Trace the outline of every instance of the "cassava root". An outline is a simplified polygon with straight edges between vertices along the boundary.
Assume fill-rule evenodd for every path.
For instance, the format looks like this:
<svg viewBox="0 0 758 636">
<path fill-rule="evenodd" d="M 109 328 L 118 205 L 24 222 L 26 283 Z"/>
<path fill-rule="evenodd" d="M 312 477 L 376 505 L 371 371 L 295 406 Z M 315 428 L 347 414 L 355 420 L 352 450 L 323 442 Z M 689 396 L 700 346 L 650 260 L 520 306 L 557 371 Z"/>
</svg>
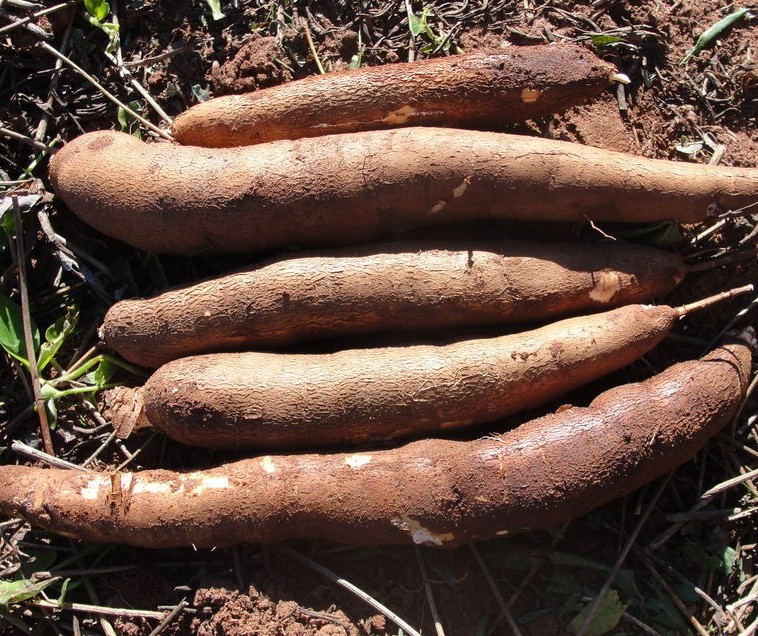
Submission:
<svg viewBox="0 0 758 636">
<path fill-rule="evenodd" d="M 525 332 L 494 337 L 461 340 L 441 345 L 417 345 L 345 350 L 324 354 L 245 352 L 207 354 L 178 359 L 159 367 L 142 387 L 133 391 L 134 404 L 120 390 L 111 415 L 118 429 L 122 412 L 128 420 L 139 417 L 177 441 L 196 446 L 288 450 L 296 448 L 332 447 L 427 434 L 493 421 L 549 401 L 635 361 L 661 341 L 681 315 L 680 310 L 665 306 L 628 305 L 605 312 L 563 320 Z"/>
<path fill-rule="evenodd" d="M 172 132 L 177 141 L 186 145 L 216 147 L 241 146 L 271 141 L 403 126 L 440 126 L 497 130 L 507 124 L 546 116 L 589 101 L 610 85 L 616 69 L 579 45 L 557 45 L 518 47 L 405 63 L 390 64 L 316 76 L 245 94 L 220 97 L 199 103 L 173 120 Z"/>
<path fill-rule="evenodd" d="M 92 541 L 115 542 L 155 548 L 186 546 L 208 547 L 247 542 L 275 542 L 293 538 L 322 538 L 358 545 L 417 543 L 448 547 L 518 532 L 549 527 L 581 515 L 613 499 L 629 493 L 692 458 L 708 438 L 733 419 L 743 397 L 751 367 L 750 349 L 744 342 L 723 346 L 699 361 L 683 362 L 642 383 L 620 386 L 603 393 L 586 408 L 572 407 L 530 422 L 504 434 L 468 442 L 424 440 L 391 450 L 348 454 L 271 456 L 248 459 L 204 471 L 182 473 L 160 470 L 118 474 L 85 474 L 12 465 L 0 466 L 0 511 L 5 515 L 22 516 L 34 524 L 65 535 Z"/>
<path fill-rule="evenodd" d="M 111 307 L 105 317 L 102 332 L 106 345 L 131 362 L 152 368 L 181 357 L 217 351 L 283 348 L 312 339 L 381 332 L 426 333 L 459 327 L 532 323 L 630 303 L 648 302 L 671 291 L 685 276 L 681 258 L 671 253 L 619 242 L 591 244 L 545 244 L 515 241 L 489 243 L 436 243 L 424 242 L 388 244 L 285 257 L 241 271 L 163 293 L 153 298 L 121 300 Z"/>
<path fill-rule="evenodd" d="M 182 254 L 218 252 L 262 253 L 293 245 L 318 247 L 352 244 L 424 226 L 477 219 L 648 222 L 674 218 L 684 222 L 697 222 L 719 208 L 739 207 L 758 200 L 758 169 L 709 166 L 641 158 L 566 142 L 488 132 L 416 127 L 385 131 L 351 133 L 238 148 L 209 149 L 162 143 L 147 144 L 127 134 L 110 131 L 87 133 L 66 144 L 51 160 L 50 176 L 56 192 L 76 215 L 103 233 L 148 251 Z"/>
</svg>

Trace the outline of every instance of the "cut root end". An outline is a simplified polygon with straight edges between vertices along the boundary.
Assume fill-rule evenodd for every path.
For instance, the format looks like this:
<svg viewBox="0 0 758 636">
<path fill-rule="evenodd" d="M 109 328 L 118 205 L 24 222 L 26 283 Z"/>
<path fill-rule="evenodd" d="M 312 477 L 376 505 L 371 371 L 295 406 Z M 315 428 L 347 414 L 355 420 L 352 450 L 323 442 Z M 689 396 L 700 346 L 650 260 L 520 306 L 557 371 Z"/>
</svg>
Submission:
<svg viewBox="0 0 758 636">
<path fill-rule="evenodd" d="M 144 414 L 144 404 L 142 396 L 142 387 L 131 388 L 125 387 L 116 387 L 106 392 L 107 415 L 112 421 L 117 436 L 122 439 L 128 438 L 133 431 L 153 426 Z"/>
</svg>

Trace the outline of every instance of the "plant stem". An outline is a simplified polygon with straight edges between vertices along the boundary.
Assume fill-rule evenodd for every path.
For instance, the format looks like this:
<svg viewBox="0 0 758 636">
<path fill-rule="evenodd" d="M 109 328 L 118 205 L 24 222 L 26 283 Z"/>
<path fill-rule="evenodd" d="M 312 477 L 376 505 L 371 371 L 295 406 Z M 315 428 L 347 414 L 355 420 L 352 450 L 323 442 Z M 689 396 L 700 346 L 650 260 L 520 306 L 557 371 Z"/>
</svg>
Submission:
<svg viewBox="0 0 758 636">
<path fill-rule="evenodd" d="M 40 431 L 45 451 L 49 455 L 56 456 L 53 444 L 44 401 L 41 394 L 41 387 L 32 333 L 29 309 L 29 300 L 26 274 L 22 219 L 17 196 L 13 195 L 12 199 L 16 228 L 16 252 L 21 300 L 22 316 L 26 350 L 32 382 L 32 389 L 40 423 Z"/>
</svg>

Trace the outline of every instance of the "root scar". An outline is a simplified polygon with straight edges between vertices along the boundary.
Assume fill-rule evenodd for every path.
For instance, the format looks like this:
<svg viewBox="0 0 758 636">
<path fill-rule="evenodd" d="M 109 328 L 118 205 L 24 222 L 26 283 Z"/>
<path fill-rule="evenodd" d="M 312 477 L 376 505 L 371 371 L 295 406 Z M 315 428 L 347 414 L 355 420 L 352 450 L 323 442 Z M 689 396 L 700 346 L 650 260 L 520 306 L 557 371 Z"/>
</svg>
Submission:
<svg viewBox="0 0 758 636">
<path fill-rule="evenodd" d="M 600 272 L 594 282 L 594 285 L 589 294 L 591 300 L 602 303 L 607 303 L 611 302 L 615 295 L 621 288 L 621 283 L 619 273 L 612 271 L 605 270 Z"/>
<path fill-rule="evenodd" d="M 404 105 L 398 109 L 387 114 L 382 120 L 383 123 L 395 125 L 405 124 L 410 116 L 415 113 L 415 109 L 409 105 Z"/>
<path fill-rule="evenodd" d="M 273 460 L 271 456 L 263 456 L 260 461 L 260 465 L 264 472 L 269 474 L 273 474 L 277 470 Z"/>
<path fill-rule="evenodd" d="M 521 98 L 524 103 L 533 103 L 537 101 L 541 95 L 542 91 L 538 89 L 526 88 L 521 91 Z"/>
<path fill-rule="evenodd" d="M 410 533 L 412 539 L 415 544 L 442 546 L 445 542 L 454 540 L 454 534 L 450 533 L 435 533 L 422 525 L 417 521 L 407 516 L 403 516 L 392 519 L 392 524 L 396 527 L 406 532 Z"/>
<path fill-rule="evenodd" d="M 440 200 L 428 210 L 428 215 L 433 215 L 438 213 L 447 205 L 447 201 L 443 200 Z"/>
<path fill-rule="evenodd" d="M 470 185 L 472 180 L 472 176 L 466 176 L 460 184 L 453 189 L 453 198 L 458 198 L 463 195 Z"/>
<path fill-rule="evenodd" d="M 371 455 L 357 455 L 352 455 L 345 458 L 345 463 L 352 468 L 357 469 L 362 467 L 369 463 L 372 459 Z"/>
</svg>

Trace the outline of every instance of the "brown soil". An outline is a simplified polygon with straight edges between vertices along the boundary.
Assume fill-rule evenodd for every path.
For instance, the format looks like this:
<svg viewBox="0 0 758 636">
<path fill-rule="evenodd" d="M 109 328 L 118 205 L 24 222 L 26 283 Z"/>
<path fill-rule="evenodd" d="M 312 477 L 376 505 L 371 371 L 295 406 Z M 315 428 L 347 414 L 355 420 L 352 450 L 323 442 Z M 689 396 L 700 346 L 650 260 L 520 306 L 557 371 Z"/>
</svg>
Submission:
<svg viewBox="0 0 758 636">
<path fill-rule="evenodd" d="M 212 87 L 217 94 L 237 93 L 255 90 L 282 83 L 292 79 L 292 74 L 276 62 L 277 56 L 281 54 L 275 37 L 261 37 L 253 39 L 241 47 L 232 59 L 222 64 L 214 62 L 211 67 L 210 72 Z"/>
</svg>

